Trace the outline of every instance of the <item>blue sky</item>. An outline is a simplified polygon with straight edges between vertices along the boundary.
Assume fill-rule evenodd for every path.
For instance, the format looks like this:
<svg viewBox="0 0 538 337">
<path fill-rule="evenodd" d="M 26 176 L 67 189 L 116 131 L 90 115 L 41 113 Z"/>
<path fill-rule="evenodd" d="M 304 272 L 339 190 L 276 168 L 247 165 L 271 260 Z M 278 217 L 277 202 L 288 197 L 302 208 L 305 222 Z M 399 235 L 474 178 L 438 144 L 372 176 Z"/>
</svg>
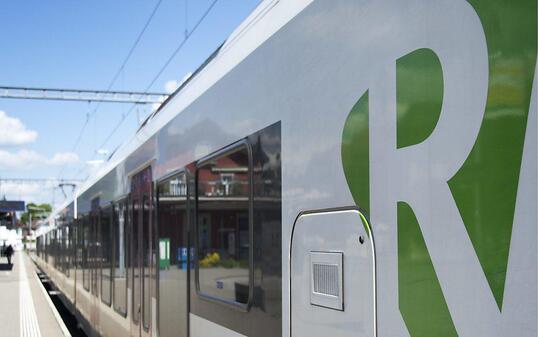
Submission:
<svg viewBox="0 0 538 337">
<path fill-rule="evenodd" d="M 0 1 L 0 39 L 2 46 L 0 53 L 0 85 L 7 86 L 100 89 L 107 88 L 154 8 L 159 0 L 118 0 L 110 1 L 33 0 L 29 1 Z M 126 104 L 101 104 L 95 111 L 97 103 L 40 101 L 0 99 L 0 178 L 85 178 L 93 168 L 87 161 L 102 159 L 96 152 L 114 127 L 131 106 Z M 139 91 L 144 90 L 184 37 L 185 28 L 190 29 L 210 5 L 213 0 L 186 0 L 162 0 L 154 17 L 133 54 L 112 89 Z M 211 53 L 256 6 L 260 0 L 220 0 L 194 34 L 153 86 L 150 91 L 163 92 L 199 66 Z M 19 184 L 4 182 L 0 186 L 0 197 L 29 201 L 62 203 L 64 196 L 53 185 Z M 103 148 L 111 151 L 134 133 L 138 125 L 137 114 L 142 120 L 151 110 L 151 106 L 134 110 Z M 73 148 L 89 112 L 91 117 L 77 148 Z M 185 7 L 189 14 L 185 21 Z"/>
</svg>

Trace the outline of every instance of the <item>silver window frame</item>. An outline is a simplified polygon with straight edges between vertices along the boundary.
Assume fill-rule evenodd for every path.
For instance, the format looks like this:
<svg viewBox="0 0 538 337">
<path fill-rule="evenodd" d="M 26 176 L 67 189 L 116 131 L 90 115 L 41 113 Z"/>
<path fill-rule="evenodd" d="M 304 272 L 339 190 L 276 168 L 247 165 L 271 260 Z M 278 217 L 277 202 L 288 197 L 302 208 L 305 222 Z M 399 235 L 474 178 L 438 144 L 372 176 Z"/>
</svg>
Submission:
<svg viewBox="0 0 538 337">
<path fill-rule="evenodd" d="M 254 241 L 253 210 L 253 159 L 251 147 L 246 138 L 221 149 L 208 155 L 197 161 L 195 164 L 196 169 L 195 174 L 195 193 L 194 231 L 194 239 L 193 245 L 195 253 L 194 258 L 195 290 L 198 297 L 205 300 L 224 305 L 246 312 L 249 311 L 252 304 L 254 288 L 254 252 L 253 245 Z M 198 253 L 199 249 L 198 230 L 198 188 L 199 184 L 198 177 L 198 172 L 199 168 L 215 158 L 221 157 L 236 151 L 241 148 L 247 149 L 249 172 L 249 176 L 248 180 L 249 184 L 248 208 L 249 222 L 249 290 L 247 303 L 242 303 L 228 299 L 204 293 L 200 290 L 199 273 L 199 260 Z"/>
</svg>

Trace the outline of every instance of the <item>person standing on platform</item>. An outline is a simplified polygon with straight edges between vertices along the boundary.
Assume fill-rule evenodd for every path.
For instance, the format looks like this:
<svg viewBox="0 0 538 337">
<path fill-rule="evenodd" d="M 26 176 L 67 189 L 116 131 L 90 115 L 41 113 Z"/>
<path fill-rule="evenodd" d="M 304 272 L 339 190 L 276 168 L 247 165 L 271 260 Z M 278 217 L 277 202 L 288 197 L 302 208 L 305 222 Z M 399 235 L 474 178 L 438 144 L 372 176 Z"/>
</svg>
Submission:
<svg viewBox="0 0 538 337">
<path fill-rule="evenodd" d="M 5 249 L 4 253 L 8 260 L 8 264 L 12 265 L 11 258 L 14 252 L 14 250 L 11 244 L 9 244 Z"/>
</svg>

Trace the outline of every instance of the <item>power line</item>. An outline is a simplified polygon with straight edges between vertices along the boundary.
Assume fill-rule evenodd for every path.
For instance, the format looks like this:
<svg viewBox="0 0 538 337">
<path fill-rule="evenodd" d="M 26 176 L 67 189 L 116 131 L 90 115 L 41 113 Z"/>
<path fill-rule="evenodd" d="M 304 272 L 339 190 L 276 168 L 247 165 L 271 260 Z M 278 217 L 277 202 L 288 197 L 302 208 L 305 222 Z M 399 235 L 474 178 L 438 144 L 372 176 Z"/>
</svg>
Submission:
<svg viewBox="0 0 538 337">
<path fill-rule="evenodd" d="M 134 51 L 138 45 L 141 39 L 155 15 L 163 0 L 159 0 L 154 7 L 150 15 L 146 21 L 142 29 L 138 35 L 118 70 L 115 74 L 107 88 L 107 90 L 110 90 L 124 69 L 125 66 L 131 57 Z M 101 103 L 97 103 L 96 107 L 94 108 L 93 113 L 88 113 L 87 117 L 83 125 L 71 152 L 75 151 L 80 143 L 83 134 L 88 124 L 92 114 L 95 114 Z M 65 168 L 65 164 L 61 170 L 59 176 L 62 175 Z"/>
<path fill-rule="evenodd" d="M 129 60 L 141 39 L 143 35 L 148 27 L 154 16 L 161 4 L 162 0 L 159 0 L 156 4 L 147 20 L 146 21 L 142 29 L 136 39 L 134 43 L 128 53 L 112 80 L 107 90 L 110 90 L 121 73 Z"/>
<path fill-rule="evenodd" d="M 143 92 L 148 92 L 148 91 L 162 74 L 169 65 L 174 58 L 182 49 L 190 38 L 197 30 L 200 25 L 205 19 L 214 7 L 219 0 L 213 0 L 212 2 L 205 11 L 202 15 L 197 21 L 193 27 L 191 31 L 186 34 L 185 37 L 163 65 Z M 103 148 L 123 123 L 127 119 L 137 105 L 132 105 L 122 116 L 122 117 L 98 148 Z M 85 167 L 83 165 L 77 172 L 75 176 L 77 176 L 83 171 Z M 94 151 L 91 158 L 94 159 L 96 151 Z"/>
<path fill-rule="evenodd" d="M 82 138 L 82 136 L 87 125 L 88 125 L 90 117 L 90 102 L 88 102 L 88 110 L 86 114 L 86 118 L 82 128 L 80 132 L 78 133 L 77 138 L 72 149 L 71 150 L 72 154 L 75 151 L 79 144 Z M 61 178 L 67 164 L 64 164 L 60 170 L 58 176 Z"/>
<path fill-rule="evenodd" d="M 184 46 L 189 39 L 196 31 L 199 26 L 204 20 L 214 7 L 218 0 L 214 0 L 199 19 L 193 27 L 191 31 L 187 33 L 185 37 L 179 45 L 174 51 L 164 64 L 159 70 L 156 75 L 149 84 L 143 92 L 147 92 L 153 85 L 156 81 L 162 74 L 169 65 L 174 58 Z M 132 112 L 135 106 L 134 104 L 124 115 L 117 125 L 113 129 L 111 133 L 106 137 L 104 141 L 99 148 L 102 148 L 110 139 L 113 135 Z"/>
<path fill-rule="evenodd" d="M 213 0 L 213 1 L 193 27 L 191 31 L 187 33 L 184 39 L 161 68 L 157 74 L 143 92 L 147 92 L 155 82 L 162 74 L 163 72 L 168 66 L 177 54 L 183 47 L 192 34 L 193 34 L 211 11 L 218 1 L 219 0 Z"/>
</svg>

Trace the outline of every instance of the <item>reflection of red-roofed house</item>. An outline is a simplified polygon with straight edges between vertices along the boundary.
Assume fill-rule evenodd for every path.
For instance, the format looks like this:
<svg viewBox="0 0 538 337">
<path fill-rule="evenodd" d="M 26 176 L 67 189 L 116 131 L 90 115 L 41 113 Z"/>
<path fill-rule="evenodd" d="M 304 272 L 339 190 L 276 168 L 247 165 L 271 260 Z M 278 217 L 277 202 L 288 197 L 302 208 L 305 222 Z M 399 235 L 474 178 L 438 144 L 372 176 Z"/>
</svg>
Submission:
<svg viewBox="0 0 538 337">
<path fill-rule="evenodd" d="M 232 152 L 210 160 L 202 164 L 198 170 L 198 205 L 199 213 L 198 220 L 199 230 L 198 234 L 201 253 L 204 255 L 216 252 L 220 255 L 221 260 L 247 261 L 249 249 L 249 209 L 248 205 L 249 197 L 249 165 L 248 153 L 245 148 L 240 148 Z"/>
<path fill-rule="evenodd" d="M 199 197 L 248 197 L 249 190 L 248 189 L 249 176 L 248 167 L 248 157 L 246 151 L 238 151 L 226 156 L 219 157 L 204 164 L 198 171 L 198 189 Z"/>
</svg>

